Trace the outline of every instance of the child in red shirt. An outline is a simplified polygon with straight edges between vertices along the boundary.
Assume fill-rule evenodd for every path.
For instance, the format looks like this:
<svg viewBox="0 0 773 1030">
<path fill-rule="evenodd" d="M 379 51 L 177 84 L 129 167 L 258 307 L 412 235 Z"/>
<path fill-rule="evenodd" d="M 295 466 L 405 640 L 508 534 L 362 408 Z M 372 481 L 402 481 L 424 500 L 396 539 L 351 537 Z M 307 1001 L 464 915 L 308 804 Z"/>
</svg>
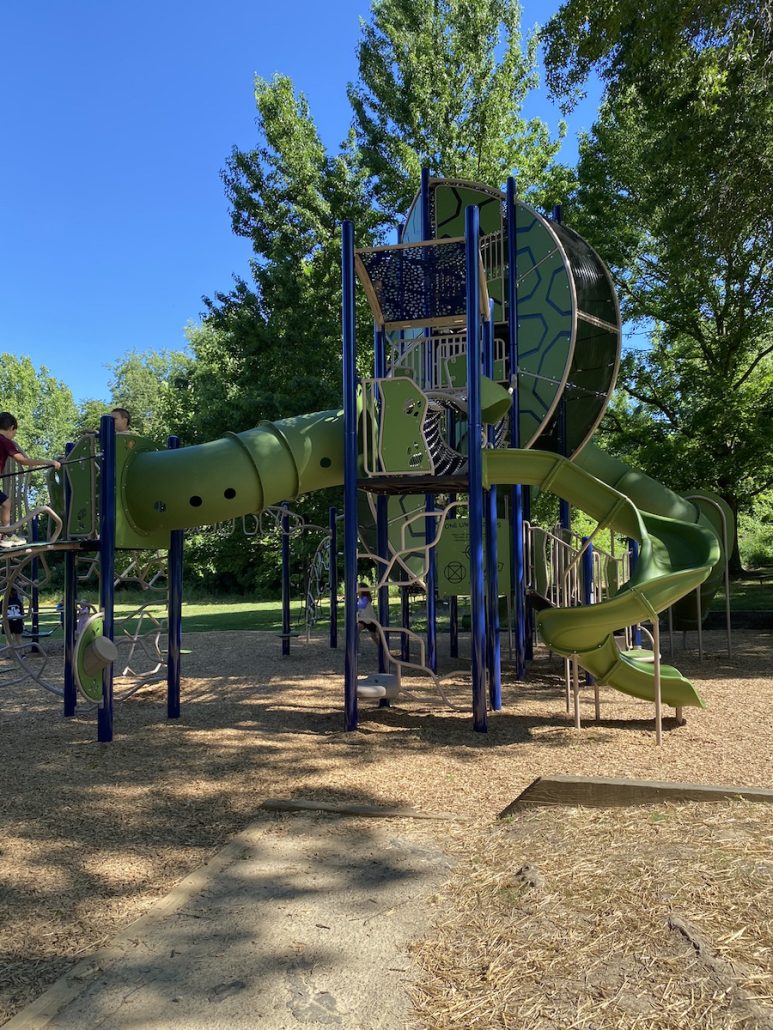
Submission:
<svg viewBox="0 0 773 1030">
<path fill-rule="evenodd" d="M 17 463 L 31 468 L 46 467 L 61 468 L 60 462 L 54 460 L 37 460 L 29 457 L 13 442 L 19 425 L 14 415 L 8 412 L 0 412 L 0 476 L 4 472 L 7 459 L 11 456 Z M 10 530 L 11 502 L 9 497 L 0 489 L 0 547 L 9 548 L 24 546 L 27 542 L 24 537 L 13 534 Z"/>
</svg>

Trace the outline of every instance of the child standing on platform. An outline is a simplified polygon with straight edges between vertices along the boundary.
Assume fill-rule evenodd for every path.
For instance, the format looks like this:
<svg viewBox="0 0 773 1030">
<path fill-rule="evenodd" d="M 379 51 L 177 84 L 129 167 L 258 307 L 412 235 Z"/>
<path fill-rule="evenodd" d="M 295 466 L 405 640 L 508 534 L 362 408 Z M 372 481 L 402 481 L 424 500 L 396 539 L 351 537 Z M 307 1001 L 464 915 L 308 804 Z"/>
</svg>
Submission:
<svg viewBox="0 0 773 1030">
<path fill-rule="evenodd" d="M 59 461 L 34 459 L 26 455 L 14 442 L 18 426 L 17 419 L 10 412 L 0 412 L 0 476 L 4 472 L 7 459 L 12 457 L 18 464 L 32 468 L 50 467 L 61 469 Z M 9 496 L 0 489 L 0 547 L 9 548 L 24 546 L 27 542 L 25 538 L 10 531 L 11 512 L 11 501 Z"/>
</svg>

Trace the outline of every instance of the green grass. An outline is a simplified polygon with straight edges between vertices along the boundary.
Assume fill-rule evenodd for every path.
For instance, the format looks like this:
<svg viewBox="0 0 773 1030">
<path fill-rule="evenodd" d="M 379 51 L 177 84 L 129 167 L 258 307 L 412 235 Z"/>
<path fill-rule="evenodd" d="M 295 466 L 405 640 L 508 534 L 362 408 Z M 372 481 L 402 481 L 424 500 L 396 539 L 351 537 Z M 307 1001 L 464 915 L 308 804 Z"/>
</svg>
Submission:
<svg viewBox="0 0 773 1030">
<path fill-rule="evenodd" d="M 183 632 L 238 630 L 281 631 L 282 617 L 280 601 L 252 601 L 226 598 L 221 600 L 183 602 Z M 767 578 L 745 578 L 731 582 L 731 611 L 773 611 L 773 575 Z M 149 598 L 138 592 L 131 595 L 122 595 L 115 608 L 117 618 L 130 615 Z M 48 607 L 41 614 L 41 630 L 54 629 L 51 639 L 61 638 L 58 614 L 51 610 L 57 599 L 45 599 L 42 603 Z M 304 632 L 302 606 L 299 599 L 291 603 L 291 624 L 293 632 Z M 425 629 L 422 603 L 412 602 L 412 628 L 420 633 Z M 165 603 L 162 599 L 153 601 L 148 610 L 160 619 L 165 617 Z M 394 597 L 390 601 L 391 622 L 399 626 L 400 608 L 398 600 Z M 323 633 L 327 631 L 328 621 L 326 603 L 314 630 Z M 712 605 L 712 610 L 722 610 L 723 596 L 720 591 Z M 439 610 L 441 626 L 446 627 L 447 609 L 442 604 Z M 467 599 L 460 599 L 460 616 L 468 610 Z M 343 605 L 339 609 L 339 627 L 343 627 Z M 29 616 L 25 621 L 25 628 L 29 630 Z M 132 619 L 128 625 L 133 628 L 135 624 Z"/>
</svg>

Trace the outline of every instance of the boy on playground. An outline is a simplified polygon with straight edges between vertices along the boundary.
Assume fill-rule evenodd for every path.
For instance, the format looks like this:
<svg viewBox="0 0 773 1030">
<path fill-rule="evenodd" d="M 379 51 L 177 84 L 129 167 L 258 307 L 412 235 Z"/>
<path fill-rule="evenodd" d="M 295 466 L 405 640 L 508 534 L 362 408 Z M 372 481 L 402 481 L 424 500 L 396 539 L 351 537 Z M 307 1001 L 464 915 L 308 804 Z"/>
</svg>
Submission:
<svg viewBox="0 0 773 1030">
<path fill-rule="evenodd" d="M 357 618 L 358 636 L 362 629 L 366 629 L 369 633 L 374 643 L 378 643 L 379 639 L 377 627 L 378 621 L 373 605 L 371 592 L 369 586 L 365 583 L 360 583 L 358 588 L 357 609 Z"/>
<path fill-rule="evenodd" d="M 130 430 L 131 417 L 129 412 L 126 408 L 120 407 L 115 407 L 110 413 L 114 420 L 116 432 L 126 432 Z"/>
<path fill-rule="evenodd" d="M 8 412 L 0 412 L 0 476 L 4 473 L 6 462 L 9 456 L 20 464 L 31 468 L 50 467 L 58 469 L 62 466 L 55 460 L 42 460 L 30 458 L 13 442 L 18 428 L 17 418 Z M 10 497 L 0 490 L 0 547 L 11 548 L 25 545 L 27 541 L 24 537 L 13 534 L 10 530 L 11 504 Z"/>
</svg>

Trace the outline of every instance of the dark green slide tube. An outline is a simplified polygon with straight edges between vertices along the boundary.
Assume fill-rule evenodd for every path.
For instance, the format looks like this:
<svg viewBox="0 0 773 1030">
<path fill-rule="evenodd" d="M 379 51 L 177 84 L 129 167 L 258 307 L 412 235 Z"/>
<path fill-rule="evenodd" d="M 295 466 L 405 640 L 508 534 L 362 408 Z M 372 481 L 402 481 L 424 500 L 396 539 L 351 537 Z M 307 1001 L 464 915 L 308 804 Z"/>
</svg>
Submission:
<svg viewBox="0 0 773 1030">
<path fill-rule="evenodd" d="M 148 533 L 158 530 L 168 531 L 212 524 L 264 509 L 283 500 L 291 500 L 305 493 L 342 484 L 343 480 L 343 411 L 325 411 L 271 423 L 263 422 L 253 429 L 237 434 L 230 434 L 209 443 L 174 450 L 143 452 L 135 455 L 126 471 L 123 502 L 128 518 L 139 533 Z"/>
</svg>

